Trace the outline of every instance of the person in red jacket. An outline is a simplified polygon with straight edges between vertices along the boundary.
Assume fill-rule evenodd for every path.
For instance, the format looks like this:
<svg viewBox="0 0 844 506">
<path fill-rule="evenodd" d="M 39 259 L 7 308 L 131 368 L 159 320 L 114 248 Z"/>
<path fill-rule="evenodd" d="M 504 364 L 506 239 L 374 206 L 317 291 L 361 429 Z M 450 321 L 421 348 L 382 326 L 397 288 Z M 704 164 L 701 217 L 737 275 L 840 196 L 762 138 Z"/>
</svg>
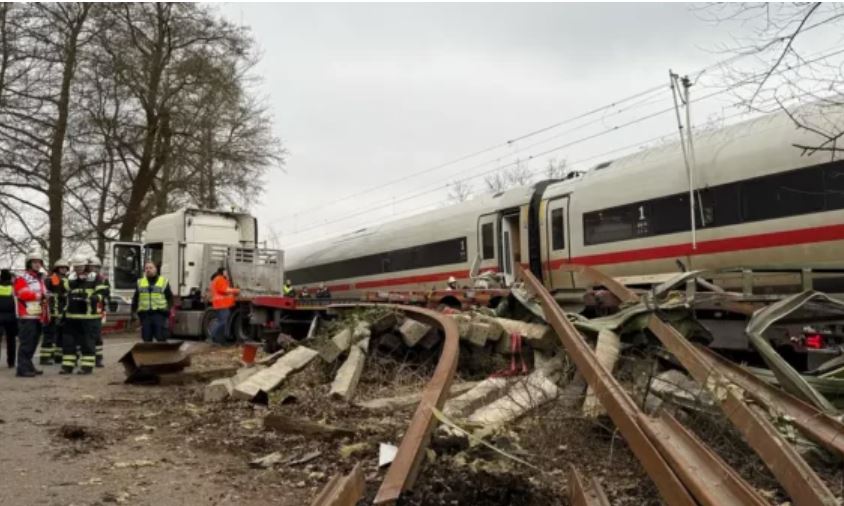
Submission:
<svg viewBox="0 0 844 506">
<path fill-rule="evenodd" d="M 43 329 L 43 324 L 49 321 L 49 314 L 46 302 L 46 289 L 42 274 L 44 270 L 42 254 L 35 252 L 31 252 L 26 256 L 25 265 L 26 271 L 15 280 L 13 291 L 18 302 L 17 307 L 19 347 L 17 361 L 17 377 L 33 377 L 43 373 L 43 371 L 36 369 L 32 361 Z"/>
<path fill-rule="evenodd" d="M 235 295 L 239 294 L 239 289 L 231 287 L 227 271 L 222 267 L 217 270 L 212 278 L 211 285 L 211 296 L 212 306 L 216 312 L 216 325 L 211 332 L 212 340 L 215 344 L 221 345 L 225 344 L 227 336 L 226 335 L 227 325 L 231 309 L 235 304 Z"/>
</svg>

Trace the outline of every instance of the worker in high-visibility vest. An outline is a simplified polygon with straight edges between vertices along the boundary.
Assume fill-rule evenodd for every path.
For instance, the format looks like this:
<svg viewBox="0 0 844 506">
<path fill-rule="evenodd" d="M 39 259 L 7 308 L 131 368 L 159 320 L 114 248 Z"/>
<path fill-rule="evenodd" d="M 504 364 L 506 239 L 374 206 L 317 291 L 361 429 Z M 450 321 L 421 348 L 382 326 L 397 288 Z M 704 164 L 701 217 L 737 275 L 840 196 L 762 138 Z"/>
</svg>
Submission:
<svg viewBox="0 0 844 506">
<path fill-rule="evenodd" d="M 288 297 L 296 297 L 296 292 L 292 285 L 292 283 L 290 279 L 286 280 L 283 286 L 283 296 Z"/>
<path fill-rule="evenodd" d="M 91 374 L 96 364 L 96 337 L 97 327 L 101 317 L 98 308 L 102 301 L 101 297 L 96 290 L 98 281 L 96 273 L 86 271 L 87 259 L 78 257 L 72 260 L 73 272 L 68 276 L 69 287 L 68 298 L 65 316 L 65 331 L 63 335 L 63 356 L 60 374 L 71 374 L 75 368 L 79 366 L 78 374 Z"/>
<path fill-rule="evenodd" d="M 150 261 L 144 265 L 144 276 L 138 280 L 135 292 L 132 301 L 132 314 L 137 314 L 141 322 L 141 334 L 144 342 L 161 341 L 166 341 L 166 330 L 167 320 L 172 303 L 173 294 L 167 280 L 158 274 L 156 265 Z"/>
<path fill-rule="evenodd" d="M 240 290 L 231 286 L 228 271 L 224 268 L 220 266 L 212 277 L 210 286 L 212 306 L 216 314 L 216 325 L 211 331 L 211 342 L 218 345 L 224 345 L 228 338 L 228 323 L 232 308 L 234 308 L 236 304 L 235 296 L 238 295 Z"/>
<path fill-rule="evenodd" d="M 46 289 L 43 279 L 43 257 L 40 253 L 32 251 L 26 256 L 24 273 L 16 278 L 13 287 L 14 295 L 17 301 L 18 337 L 20 344 L 17 353 L 16 368 L 16 377 L 34 377 L 44 372 L 36 369 L 32 361 L 42 333 L 44 323 L 49 322 L 49 314 L 46 302 Z"/>
<path fill-rule="evenodd" d="M 102 327 L 106 314 L 106 305 L 110 297 L 110 284 L 107 278 L 101 272 L 102 263 L 98 257 L 92 257 L 87 260 L 86 270 L 90 273 L 95 274 L 95 293 L 100 297 L 100 301 L 97 312 L 101 316 L 92 327 L 94 333 L 95 343 L 95 367 L 103 367 L 103 350 Z"/>
<path fill-rule="evenodd" d="M 64 315 L 67 301 L 68 285 L 67 275 L 69 270 L 69 262 L 60 258 L 52 267 L 52 273 L 45 281 L 48 294 L 48 304 L 50 315 L 50 321 L 44 328 L 44 336 L 40 350 L 40 365 L 60 364 L 62 360 L 62 335 Z"/>
<path fill-rule="evenodd" d="M 13 290 L 13 283 L 14 279 L 9 269 L 2 269 L 0 272 L 0 339 L 5 335 L 7 355 L 6 359 L 8 367 L 12 369 L 15 365 L 16 355 L 16 342 L 18 330 L 16 311 L 16 305 Z"/>
</svg>

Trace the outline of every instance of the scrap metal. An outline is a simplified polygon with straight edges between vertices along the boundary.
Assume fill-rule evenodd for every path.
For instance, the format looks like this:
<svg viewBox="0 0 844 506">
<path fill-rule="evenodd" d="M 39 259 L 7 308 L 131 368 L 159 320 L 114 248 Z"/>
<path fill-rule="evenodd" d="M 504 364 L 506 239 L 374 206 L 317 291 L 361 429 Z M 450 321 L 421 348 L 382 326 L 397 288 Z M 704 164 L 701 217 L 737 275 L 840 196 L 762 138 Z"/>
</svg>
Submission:
<svg viewBox="0 0 844 506">
<path fill-rule="evenodd" d="M 311 504 L 311 506 L 355 506 L 365 493 L 365 480 L 360 463 L 357 463 L 351 472 L 347 476 L 334 475 L 331 479 L 321 491 Z"/>
<path fill-rule="evenodd" d="M 118 360 L 124 366 L 126 377 L 125 383 L 158 383 L 162 374 L 175 373 L 180 372 L 191 364 L 191 355 L 211 348 L 209 344 L 203 343 L 191 343 L 180 341 L 137 343 Z"/>
<path fill-rule="evenodd" d="M 733 363 L 704 347 L 695 347 L 708 362 L 710 367 L 727 377 L 730 382 L 738 386 L 759 403 L 775 410 L 785 416 L 807 437 L 814 442 L 836 454 L 844 459 L 844 424 L 835 418 L 807 403 L 778 388 L 769 385 L 738 365 Z"/>
<path fill-rule="evenodd" d="M 786 441 L 766 418 L 758 414 L 728 387 L 730 381 L 745 389 L 752 396 L 755 391 L 764 390 L 768 394 L 771 389 L 749 374 L 736 374 L 724 365 L 727 361 L 714 359 L 714 352 L 708 357 L 688 341 L 673 327 L 652 313 L 647 326 L 700 384 L 714 387 L 716 396 L 723 411 L 769 468 L 797 505 L 817 505 L 830 506 L 839 503 L 834 495 L 794 448 Z M 577 266 L 578 272 L 609 289 L 618 297 L 627 302 L 635 302 L 640 299 L 635 293 L 595 269 L 584 266 Z M 836 420 L 824 415 L 823 422 L 814 423 L 811 417 L 805 416 L 800 420 L 812 425 L 811 430 L 816 433 L 823 430 L 816 426 L 826 424 L 826 432 L 834 432 Z M 784 392 L 778 391 L 776 398 L 794 400 L 787 403 L 804 411 L 804 406 L 820 415 L 818 411 Z M 660 292 L 664 292 L 675 283 L 662 286 Z M 779 409 L 782 403 L 768 403 Z M 796 299 L 789 307 L 794 307 L 800 299 Z M 772 314 L 784 316 L 783 312 L 776 312 Z M 733 381 L 738 377 L 746 381 Z M 756 388 L 745 388 L 751 385 Z"/>
<path fill-rule="evenodd" d="M 585 483 L 574 465 L 570 464 L 569 469 L 569 479 L 568 483 L 569 499 L 572 506 L 610 506 L 609 500 L 605 492 L 596 479 L 592 477 Z"/>
<path fill-rule="evenodd" d="M 791 296 L 757 311 L 750 320 L 746 328 L 746 332 L 752 344 L 760 354 L 783 388 L 790 393 L 814 405 L 821 410 L 834 415 L 837 409 L 784 359 L 771 345 L 763 334 L 773 324 L 787 319 L 804 322 L 844 320 L 844 303 L 830 297 L 825 294 L 809 290 Z"/>
<path fill-rule="evenodd" d="M 578 369 L 592 388 L 616 425 L 668 504 L 693 506 L 697 504 L 672 468 L 659 452 L 638 422 L 637 416 L 641 412 L 629 396 L 611 375 L 600 364 L 577 330 L 570 323 L 552 297 L 538 280 L 531 273 L 519 268 L 521 278 L 539 298 L 546 318 L 558 334 L 568 354 L 574 361 Z"/>
<path fill-rule="evenodd" d="M 761 458 L 797 505 L 831 506 L 838 503 L 833 494 L 800 455 L 783 437 L 766 418 L 758 414 L 730 389 L 730 381 L 721 371 L 719 367 L 713 367 L 701 353 L 675 329 L 659 319 L 655 314 L 649 320 L 649 328 L 663 344 L 680 362 L 699 383 L 712 389 L 722 411 L 740 432 L 751 447 Z"/>
<path fill-rule="evenodd" d="M 459 350 L 459 335 L 457 325 L 453 319 L 431 310 L 407 306 L 395 306 L 395 308 L 442 329 L 444 334 L 443 350 L 431 380 L 425 387 L 421 401 L 399 446 L 398 452 L 385 477 L 375 499 L 374 504 L 391 504 L 397 501 L 402 493 L 413 486 L 422 462 L 436 422 L 432 408 L 441 410 L 448 397 L 451 383 L 457 366 Z"/>
</svg>

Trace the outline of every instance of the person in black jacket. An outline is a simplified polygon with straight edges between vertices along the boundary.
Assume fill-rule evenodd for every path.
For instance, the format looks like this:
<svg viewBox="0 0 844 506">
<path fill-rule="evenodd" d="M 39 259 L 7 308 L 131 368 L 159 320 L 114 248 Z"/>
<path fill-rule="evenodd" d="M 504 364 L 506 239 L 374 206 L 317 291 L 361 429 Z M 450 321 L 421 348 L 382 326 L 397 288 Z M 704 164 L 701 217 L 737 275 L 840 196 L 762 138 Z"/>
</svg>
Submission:
<svg viewBox="0 0 844 506">
<path fill-rule="evenodd" d="M 5 333 L 7 355 L 6 360 L 9 368 L 15 367 L 17 328 L 17 322 L 15 302 L 13 294 L 13 277 L 10 269 L 2 269 L 0 272 L 0 341 Z"/>
</svg>

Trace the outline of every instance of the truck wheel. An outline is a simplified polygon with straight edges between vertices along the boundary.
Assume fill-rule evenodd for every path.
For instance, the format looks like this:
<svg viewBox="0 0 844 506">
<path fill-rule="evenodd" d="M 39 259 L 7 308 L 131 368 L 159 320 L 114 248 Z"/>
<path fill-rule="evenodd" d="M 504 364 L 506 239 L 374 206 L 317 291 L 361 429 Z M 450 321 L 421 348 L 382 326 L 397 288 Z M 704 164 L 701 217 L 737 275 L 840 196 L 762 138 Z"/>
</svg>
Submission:
<svg viewBox="0 0 844 506">
<path fill-rule="evenodd" d="M 252 341 L 253 335 L 248 315 L 245 309 L 238 309 L 233 312 L 230 324 L 230 336 L 234 338 L 238 342 L 247 342 Z"/>
</svg>

